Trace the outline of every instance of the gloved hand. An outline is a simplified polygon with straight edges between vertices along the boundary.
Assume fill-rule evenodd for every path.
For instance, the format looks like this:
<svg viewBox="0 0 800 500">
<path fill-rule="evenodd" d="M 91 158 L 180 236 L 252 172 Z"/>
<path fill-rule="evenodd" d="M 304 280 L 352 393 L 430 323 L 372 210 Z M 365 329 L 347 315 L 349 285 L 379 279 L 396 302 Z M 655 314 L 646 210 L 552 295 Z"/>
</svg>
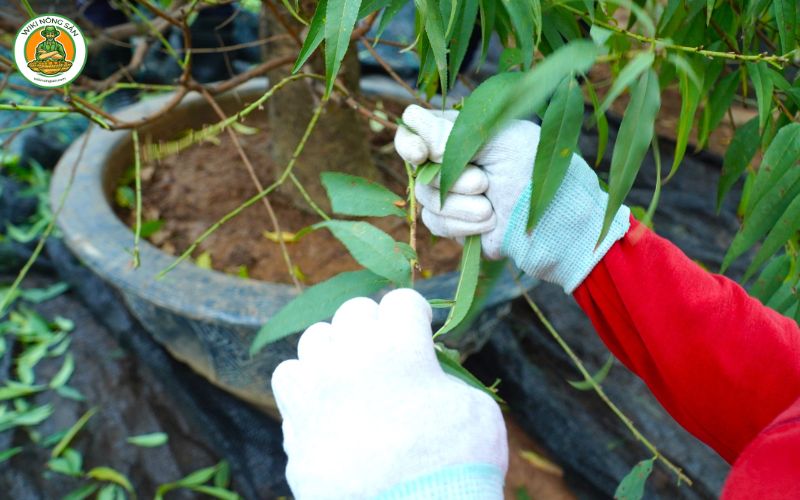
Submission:
<svg viewBox="0 0 800 500">
<path fill-rule="evenodd" d="M 570 294 L 583 280 L 616 240 L 620 239 L 629 228 L 629 209 L 623 205 L 615 216 L 610 230 L 602 242 L 595 248 L 600 233 L 608 196 L 600 187 L 595 173 L 580 156 L 574 155 L 564 180 L 553 200 L 531 232 L 526 231 L 531 192 L 531 181 L 540 131 L 539 127 L 530 121 L 514 120 L 486 143 L 472 160 L 475 165 L 467 168 L 451 189 L 442 207 L 439 201 L 438 178 L 429 185 L 417 183 L 415 193 L 421 205 L 423 222 L 435 235 L 459 239 L 467 235 L 481 234 L 483 252 L 491 259 L 510 256 L 520 268 L 531 276 L 560 285 Z M 404 126 L 399 127 L 395 137 L 395 148 L 403 159 L 416 166 L 428 161 L 441 163 L 449 134 L 458 115 L 457 111 L 430 111 L 412 104 L 403 113 Z"/>
<path fill-rule="evenodd" d="M 317 323 L 306 330 L 298 344 L 298 360 L 284 361 L 275 371 L 271 383 L 282 416 L 285 448 L 289 458 L 286 473 L 290 487 L 298 499 L 424 498 L 501 499 L 503 480 L 507 467 L 507 444 L 504 423 L 498 405 L 486 394 L 443 372 L 437 361 L 431 336 L 431 309 L 425 299 L 412 289 L 402 289 L 390 292 L 377 304 L 369 298 L 351 299 L 341 306 L 330 323 Z"/>
</svg>

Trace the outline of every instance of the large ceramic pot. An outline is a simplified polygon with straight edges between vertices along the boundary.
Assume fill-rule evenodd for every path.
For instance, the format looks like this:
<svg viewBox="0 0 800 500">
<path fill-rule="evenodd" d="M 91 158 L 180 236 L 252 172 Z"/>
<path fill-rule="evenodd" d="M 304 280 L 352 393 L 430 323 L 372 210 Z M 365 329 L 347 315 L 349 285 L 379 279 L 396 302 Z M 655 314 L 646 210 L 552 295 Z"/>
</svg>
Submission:
<svg viewBox="0 0 800 500">
<path fill-rule="evenodd" d="M 253 358 L 247 353 L 257 330 L 298 293 L 289 285 L 244 279 L 201 268 L 187 262 L 178 266 L 163 279 L 157 281 L 154 276 L 175 259 L 145 241 L 141 243 L 141 266 L 135 269 L 131 265 L 132 231 L 115 215 L 110 201 L 120 175 L 132 161 L 131 135 L 129 131 L 107 131 L 94 127 L 81 156 L 82 137 L 76 140 L 59 161 L 52 178 L 51 195 L 54 211 L 65 191 L 69 190 L 57 221 L 66 244 L 83 263 L 120 291 L 130 309 L 155 338 L 175 356 L 214 383 L 276 416 L 277 412 L 270 386 L 270 377 L 278 363 L 296 355 L 297 335 L 269 345 Z M 201 96 L 193 93 L 184 98 L 181 104 L 156 122 L 140 130 L 140 135 L 161 139 L 172 138 L 179 131 L 214 123 L 219 120 Z M 454 341 L 464 352 L 475 351 L 486 339 L 490 328 L 480 328 L 497 308 L 519 294 L 519 288 L 510 276 L 504 276 L 484 304 L 490 311 L 478 325 Z M 264 93 L 268 82 L 259 78 L 217 98 L 225 113 L 232 113 Z M 458 274 L 451 273 L 418 282 L 415 288 L 428 297 L 452 297 L 455 289 Z M 161 108 L 170 95 L 146 100 L 122 110 L 120 117 L 127 120 L 141 118 Z M 389 94 L 395 99 L 402 95 L 383 82 L 368 84 L 364 90 Z M 445 311 L 438 308 L 436 321 L 443 322 Z M 73 165 L 77 165 L 71 187 L 70 182 Z"/>
</svg>

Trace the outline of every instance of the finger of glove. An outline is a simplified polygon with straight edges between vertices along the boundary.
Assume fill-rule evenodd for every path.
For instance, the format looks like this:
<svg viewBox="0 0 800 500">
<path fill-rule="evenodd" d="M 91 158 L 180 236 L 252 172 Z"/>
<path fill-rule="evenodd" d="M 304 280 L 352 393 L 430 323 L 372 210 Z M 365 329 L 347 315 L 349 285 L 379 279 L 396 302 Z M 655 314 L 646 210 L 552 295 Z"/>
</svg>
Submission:
<svg viewBox="0 0 800 500">
<path fill-rule="evenodd" d="M 476 195 L 485 193 L 489 186 L 489 179 L 485 172 L 480 168 L 473 166 L 467 166 L 463 173 L 459 176 L 454 185 L 450 188 L 449 192 L 453 193 L 469 195 Z M 440 174 L 438 173 L 429 186 L 436 188 L 440 188 Z"/>
<path fill-rule="evenodd" d="M 355 357 L 360 350 L 361 345 L 368 340 L 375 326 L 378 315 L 378 303 L 366 297 L 357 297 L 347 301 L 338 308 L 331 322 L 334 329 L 332 336 L 333 343 L 336 344 L 335 349 L 342 355 Z"/>
<path fill-rule="evenodd" d="M 522 152 L 531 147 L 535 149 L 539 141 L 540 131 L 539 126 L 532 122 L 524 120 L 514 120 L 502 129 L 485 144 L 474 157 L 473 162 L 478 165 L 489 166 L 500 163 L 506 163 L 510 160 L 522 156 Z"/>
<path fill-rule="evenodd" d="M 380 302 L 378 314 L 381 331 L 387 351 L 393 356 L 393 360 L 408 367 L 430 366 L 435 365 L 435 355 L 433 348 L 431 324 L 432 318 L 432 310 L 426 299 L 416 291 L 407 288 L 390 291 Z"/>
<path fill-rule="evenodd" d="M 427 161 L 429 155 L 428 148 L 423 139 L 418 135 L 403 126 L 399 126 L 395 134 L 394 142 L 395 150 L 401 158 L 415 166 L 419 166 Z"/>
<path fill-rule="evenodd" d="M 445 198 L 444 205 L 441 205 L 439 190 L 430 186 L 419 184 L 415 188 L 415 194 L 417 199 L 424 208 L 433 213 L 451 218 L 469 222 L 480 222 L 485 221 L 491 218 L 493 214 L 491 202 L 483 195 L 466 195 L 451 193 Z"/>
<path fill-rule="evenodd" d="M 316 366 L 325 362 L 327 355 L 330 351 L 332 339 L 333 328 L 331 324 L 323 322 L 312 324 L 303 334 L 298 343 L 298 359 L 308 366 Z"/>
<path fill-rule="evenodd" d="M 431 112 L 415 105 L 410 105 L 403 113 L 402 119 L 406 126 L 423 140 L 427 147 L 428 151 L 428 158 L 435 163 L 441 163 L 448 137 L 454 123 L 445 118 L 437 116 Z"/>
<path fill-rule="evenodd" d="M 309 395 L 305 381 L 305 375 L 300 361 L 296 359 L 291 359 L 281 362 L 272 374 L 271 385 L 277 406 L 281 415 L 285 420 L 290 419 L 295 419 L 302 414 L 303 405 L 303 401 L 308 399 Z"/>
<path fill-rule="evenodd" d="M 434 235 L 449 238 L 461 238 L 472 235 L 485 233 L 493 230 L 496 225 L 496 217 L 494 214 L 487 220 L 479 222 L 470 222 L 451 218 L 436 214 L 424 208 L 421 215 L 424 224 Z"/>
</svg>

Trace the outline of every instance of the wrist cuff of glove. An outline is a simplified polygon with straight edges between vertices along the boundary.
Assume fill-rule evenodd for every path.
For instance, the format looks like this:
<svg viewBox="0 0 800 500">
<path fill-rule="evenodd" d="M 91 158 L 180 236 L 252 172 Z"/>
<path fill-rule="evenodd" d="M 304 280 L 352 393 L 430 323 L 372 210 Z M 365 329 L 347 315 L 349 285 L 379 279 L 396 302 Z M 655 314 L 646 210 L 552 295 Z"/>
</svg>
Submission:
<svg viewBox="0 0 800 500">
<path fill-rule="evenodd" d="M 561 286 L 569 295 L 583 281 L 616 241 L 624 236 L 629 228 L 630 209 L 623 205 L 617 212 L 607 234 L 600 245 L 596 245 L 601 232 L 608 196 L 599 185 L 596 175 L 581 157 L 573 155 L 568 171 L 553 200 L 531 232 L 526 231 L 532 188 L 530 183 L 516 203 L 504 235 L 503 252 L 514 260 L 517 266 L 529 275 Z"/>
<path fill-rule="evenodd" d="M 503 498 L 504 473 L 496 466 L 489 464 L 468 464 L 448 467 L 432 473 L 395 486 L 379 495 L 376 500 L 443 500 L 448 499 L 471 500 L 499 500 Z"/>
</svg>

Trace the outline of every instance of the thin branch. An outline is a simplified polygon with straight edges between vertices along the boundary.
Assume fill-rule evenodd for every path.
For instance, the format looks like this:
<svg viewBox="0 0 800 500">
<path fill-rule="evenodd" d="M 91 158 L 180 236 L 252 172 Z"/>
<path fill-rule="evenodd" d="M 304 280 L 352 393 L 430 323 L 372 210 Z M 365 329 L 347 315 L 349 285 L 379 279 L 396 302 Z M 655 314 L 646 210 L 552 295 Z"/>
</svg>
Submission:
<svg viewBox="0 0 800 500">
<path fill-rule="evenodd" d="M 406 90 L 423 106 L 428 108 L 432 107 L 430 103 L 420 97 L 417 91 L 406 83 L 393 69 L 377 52 L 367 39 L 361 36 L 360 40 L 365 47 L 373 57 L 390 76 L 394 80 Z"/>
</svg>

